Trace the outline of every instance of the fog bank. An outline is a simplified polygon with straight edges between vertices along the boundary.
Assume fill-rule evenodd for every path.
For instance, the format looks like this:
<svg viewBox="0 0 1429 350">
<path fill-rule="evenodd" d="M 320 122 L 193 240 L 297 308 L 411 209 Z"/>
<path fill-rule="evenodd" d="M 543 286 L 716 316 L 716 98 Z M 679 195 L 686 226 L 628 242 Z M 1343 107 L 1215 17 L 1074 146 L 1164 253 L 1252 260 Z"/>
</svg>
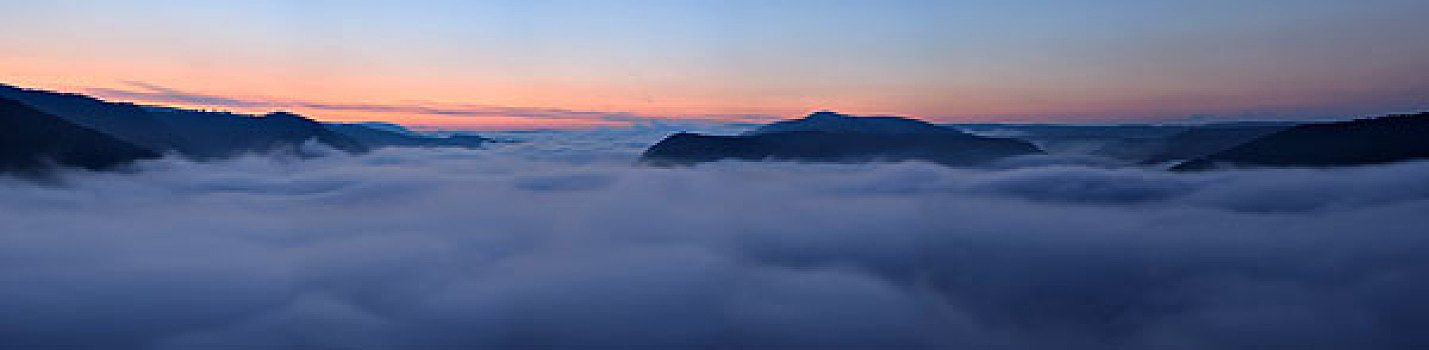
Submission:
<svg viewBox="0 0 1429 350">
<path fill-rule="evenodd" d="M 1034 161 L 999 169 L 961 170 L 920 163 L 846 165 L 724 162 L 674 169 L 631 167 L 635 154 L 656 132 L 502 145 L 490 150 L 387 149 L 364 156 L 333 156 L 304 160 L 256 156 L 209 164 L 167 159 L 138 163 L 136 173 L 63 173 L 59 186 L 0 179 L 0 344 L 0 348 L 192 349 L 197 348 L 668 348 L 1259 349 L 1425 348 L 1429 323 L 1429 254 L 1429 162 L 1326 170 L 1294 169 L 1184 173 Z"/>
</svg>

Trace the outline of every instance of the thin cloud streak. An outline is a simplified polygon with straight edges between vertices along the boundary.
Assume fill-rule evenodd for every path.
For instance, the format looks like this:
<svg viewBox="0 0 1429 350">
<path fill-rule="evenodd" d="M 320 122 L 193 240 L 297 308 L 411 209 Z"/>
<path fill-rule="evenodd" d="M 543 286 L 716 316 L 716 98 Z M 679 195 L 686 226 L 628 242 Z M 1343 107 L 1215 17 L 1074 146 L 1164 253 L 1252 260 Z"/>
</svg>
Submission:
<svg viewBox="0 0 1429 350">
<path fill-rule="evenodd" d="M 747 121 L 763 121 L 779 119 L 775 116 L 752 114 L 699 115 L 674 117 L 668 116 L 652 116 L 626 112 L 581 111 L 557 108 L 535 107 L 493 106 L 462 104 L 436 106 L 432 104 L 417 102 L 397 104 L 351 103 L 336 103 L 289 99 L 259 98 L 239 98 L 179 90 L 141 81 L 125 81 L 123 83 L 138 89 L 101 88 L 85 88 L 86 92 L 103 98 L 127 100 L 148 103 L 167 103 L 215 107 L 238 108 L 310 109 L 337 112 L 353 112 L 432 116 L 508 117 L 539 119 L 601 121 L 628 123 L 643 123 L 660 120 L 675 119 L 685 121 L 725 123 Z"/>
</svg>

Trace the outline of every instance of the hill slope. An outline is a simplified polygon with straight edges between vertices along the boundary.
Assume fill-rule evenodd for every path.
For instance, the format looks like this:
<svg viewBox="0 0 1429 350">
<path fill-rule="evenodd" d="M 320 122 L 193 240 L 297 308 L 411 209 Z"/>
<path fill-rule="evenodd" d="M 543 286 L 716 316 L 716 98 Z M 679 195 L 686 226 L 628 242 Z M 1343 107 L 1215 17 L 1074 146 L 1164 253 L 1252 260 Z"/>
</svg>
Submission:
<svg viewBox="0 0 1429 350">
<path fill-rule="evenodd" d="M 71 94 L 19 88 L 0 84 L 0 97 L 10 98 L 33 107 L 38 110 L 67 120 L 78 125 L 95 130 L 144 148 L 160 152 L 175 152 L 192 158 L 205 159 L 299 147 L 305 142 L 314 141 L 342 151 L 355 153 L 367 151 L 370 147 L 348 137 L 331 131 L 314 121 L 291 113 L 274 113 L 261 117 L 239 114 L 193 111 L 175 108 L 147 108 L 130 103 L 110 102 L 79 94 Z"/>
<path fill-rule="evenodd" d="M 457 135 L 445 137 L 430 137 L 420 136 L 399 132 L 395 129 L 367 124 L 325 124 L 325 127 L 337 133 L 353 139 L 372 147 L 439 147 L 478 148 L 491 140 L 483 137 L 475 136 Z"/>
<path fill-rule="evenodd" d="M 813 113 L 803 118 L 784 120 L 765 125 L 744 134 L 755 135 L 788 132 L 864 133 L 897 134 L 954 134 L 972 136 L 957 129 L 935 125 L 921 120 L 898 117 L 856 117 L 833 112 L 823 111 Z"/>
<path fill-rule="evenodd" d="M 284 150 L 294 150 L 311 141 L 350 153 L 367 152 L 371 147 L 351 138 L 329 130 L 320 123 L 296 114 L 284 112 L 277 112 L 255 117 L 250 115 L 191 111 L 174 112 L 154 112 L 153 114 L 188 140 L 181 149 L 184 154 L 198 158 L 210 158 L 227 157 L 245 153 Z"/>
<path fill-rule="evenodd" d="M 14 100 L 0 98 L 0 172 L 37 173 L 55 166 L 75 167 L 94 170 L 107 169 L 139 159 L 157 158 L 159 154 L 76 124 L 55 116 L 47 114 Z"/>
<path fill-rule="evenodd" d="M 1272 167 L 1305 166 L 1314 167 L 1363 165 L 1429 158 L 1429 112 L 1410 115 L 1397 115 L 1332 123 L 1304 124 L 1266 135 L 1236 147 L 1176 166 L 1175 170 L 1196 170 L 1223 167 Z"/>
<path fill-rule="evenodd" d="M 119 139 L 141 147 L 160 152 L 180 151 L 189 140 L 162 121 L 135 104 L 108 102 L 84 95 L 26 89 L 0 84 L 0 98 L 6 98 L 21 102 L 47 114 L 62 118 L 80 126 L 105 133 Z"/>
<path fill-rule="evenodd" d="M 819 112 L 802 119 L 774 123 L 740 136 L 712 136 L 687 133 L 674 134 L 647 149 L 641 158 L 643 163 L 660 166 L 684 165 L 728 159 L 822 162 L 927 161 L 952 166 L 978 165 L 1005 157 L 1041 153 L 1034 145 L 1017 140 L 974 136 L 955 129 L 941 127 L 913 119 L 886 117 L 867 118 L 846 116 L 828 112 Z"/>
<path fill-rule="evenodd" d="M 1198 159 L 1245 143 L 1265 135 L 1289 128 L 1293 125 L 1275 125 L 1211 125 L 1194 127 L 1160 141 L 1154 152 L 1140 162 L 1144 164 L 1154 164 L 1182 160 Z"/>
</svg>

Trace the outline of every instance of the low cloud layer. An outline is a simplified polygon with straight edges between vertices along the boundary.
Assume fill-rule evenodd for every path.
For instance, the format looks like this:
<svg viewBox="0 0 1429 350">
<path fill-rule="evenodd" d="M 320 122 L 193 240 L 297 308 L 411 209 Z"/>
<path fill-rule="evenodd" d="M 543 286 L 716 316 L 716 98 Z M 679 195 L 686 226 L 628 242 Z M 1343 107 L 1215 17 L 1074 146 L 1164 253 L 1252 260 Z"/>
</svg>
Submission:
<svg viewBox="0 0 1429 350">
<path fill-rule="evenodd" d="M 191 349 L 195 348 L 334 349 L 443 348 L 779 348 L 1140 349 L 1413 349 L 1428 346 L 1429 304 L 1422 295 L 1429 290 L 1429 234 L 1429 162 L 1330 170 L 1263 170 L 1183 174 L 1039 162 L 993 170 L 956 170 L 925 164 L 834 165 L 721 163 L 674 169 L 631 167 L 635 150 L 654 134 L 633 134 L 592 141 L 592 135 L 478 150 L 384 150 L 363 157 L 336 156 L 306 160 L 256 156 L 205 165 L 165 159 L 141 164 L 135 173 L 66 173 L 60 186 L 0 181 L 0 348 Z"/>
</svg>

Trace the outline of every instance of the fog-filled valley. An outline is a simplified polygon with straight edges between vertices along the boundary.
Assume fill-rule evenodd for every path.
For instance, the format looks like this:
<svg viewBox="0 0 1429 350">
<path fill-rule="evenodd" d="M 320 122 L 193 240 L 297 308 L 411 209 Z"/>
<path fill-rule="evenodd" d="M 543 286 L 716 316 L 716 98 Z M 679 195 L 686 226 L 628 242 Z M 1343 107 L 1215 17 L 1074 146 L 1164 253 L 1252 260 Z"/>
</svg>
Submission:
<svg viewBox="0 0 1429 350">
<path fill-rule="evenodd" d="M 722 160 L 678 168 L 639 165 L 641 151 L 672 132 L 702 128 L 686 125 L 482 135 L 523 140 L 480 148 L 384 148 L 357 155 L 308 144 L 320 157 L 257 154 L 201 163 L 172 156 L 138 161 L 117 172 L 62 170 L 45 180 L 0 177 L 0 349 L 182 349 L 601 348 L 1321 349 L 1425 347 L 1429 305 L 1422 296 L 1429 288 L 1429 234 L 1429 161 L 1340 168 L 1291 168 L 1176 172 L 1062 154 L 1014 157 L 983 168 L 955 168 L 917 161 L 847 164 Z M 737 134 L 742 128 L 703 126 L 710 134 Z"/>
<path fill-rule="evenodd" d="M 1076 1 L 440 0 L 87 0 L 83 1 L 4 1 L 0 14 L 0 350 L 652 350 L 656 349 L 1061 350 L 1429 350 L 1429 73 L 1429 0 Z"/>
</svg>

